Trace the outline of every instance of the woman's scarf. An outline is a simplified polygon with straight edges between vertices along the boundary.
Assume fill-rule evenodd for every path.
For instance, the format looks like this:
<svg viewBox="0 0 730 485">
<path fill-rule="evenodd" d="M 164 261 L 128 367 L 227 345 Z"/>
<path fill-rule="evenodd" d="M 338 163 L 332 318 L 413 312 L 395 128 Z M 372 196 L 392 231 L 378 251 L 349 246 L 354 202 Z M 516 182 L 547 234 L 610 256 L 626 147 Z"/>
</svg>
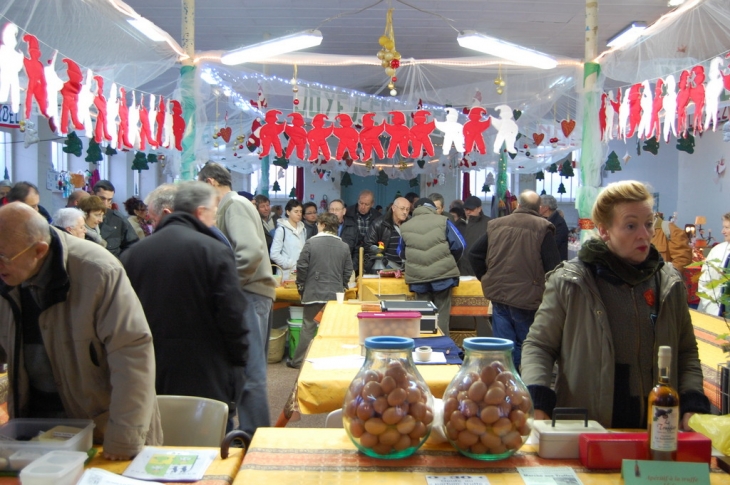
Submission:
<svg viewBox="0 0 730 485">
<path fill-rule="evenodd" d="M 599 275 L 607 279 L 616 279 L 631 286 L 635 286 L 650 279 L 665 264 L 657 251 L 652 245 L 646 260 L 636 266 L 627 262 L 612 252 L 605 242 L 599 239 L 590 239 L 584 243 L 578 254 L 579 259 L 586 264 L 596 267 Z"/>
</svg>

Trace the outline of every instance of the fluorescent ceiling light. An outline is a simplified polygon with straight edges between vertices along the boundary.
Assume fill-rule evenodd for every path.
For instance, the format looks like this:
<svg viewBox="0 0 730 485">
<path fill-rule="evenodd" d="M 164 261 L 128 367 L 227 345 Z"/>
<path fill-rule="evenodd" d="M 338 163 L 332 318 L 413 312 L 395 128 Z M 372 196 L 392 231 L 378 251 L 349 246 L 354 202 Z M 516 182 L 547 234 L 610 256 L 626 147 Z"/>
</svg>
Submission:
<svg viewBox="0 0 730 485">
<path fill-rule="evenodd" d="M 264 60 L 277 55 L 299 50 L 320 45 L 322 41 L 322 33 L 318 30 L 307 30 L 298 33 L 274 39 L 269 40 L 256 44 L 225 52 L 221 57 L 221 62 L 226 65 L 235 65 L 250 62 Z"/>
<path fill-rule="evenodd" d="M 668 2 L 668 6 L 671 7 L 675 7 L 679 6 L 683 4 L 685 0 L 669 0 Z"/>
<path fill-rule="evenodd" d="M 156 42 L 162 42 L 167 40 L 165 37 L 155 25 L 147 19 L 141 17 L 134 19 L 128 19 L 127 21 L 138 30 L 150 39 Z"/>
<path fill-rule="evenodd" d="M 634 21 L 612 37 L 608 39 L 607 46 L 613 48 L 619 47 L 635 41 L 647 27 L 647 23 L 640 21 Z"/>
<path fill-rule="evenodd" d="M 457 36 L 458 45 L 508 60 L 522 65 L 526 65 L 544 69 L 551 69 L 557 66 L 557 60 L 546 54 L 473 31 L 464 31 Z"/>
</svg>

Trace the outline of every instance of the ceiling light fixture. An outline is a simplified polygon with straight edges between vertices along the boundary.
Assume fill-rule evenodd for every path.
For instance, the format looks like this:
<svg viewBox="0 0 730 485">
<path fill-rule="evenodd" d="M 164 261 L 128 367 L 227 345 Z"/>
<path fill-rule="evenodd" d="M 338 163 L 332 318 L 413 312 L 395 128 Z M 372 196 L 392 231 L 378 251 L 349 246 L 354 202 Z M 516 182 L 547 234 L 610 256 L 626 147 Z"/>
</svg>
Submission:
<svg viewBox="0 0 730 485">
<path fill-rule="evenodd" d="M 460 46 L 482 52 L 514 62 L 518 64 L 531 66 L 543 69 L 551 69 L 557 67 L 557 60 L 546 54 L 499 39 L 482 34 L 475 31 L 463 31 L 458 35 L 457 40 Z"/>
<path fill-rule="evenodd" d="M 633 42 L 640 37 L 641 33 L 647 28 L 647 23 L 640 21 L 634 21 L 615 35 L 608 39 L 607 46 L 612 48 L 616 48 Z"/>
<path fill-rule="evenodd" d="M 141 17 L 133 19 L 126 20 L 135 28 L 146 36 L 153 41 L 158 42 L 163 42 L 167 40 L 163 34 L 162 34 L 157 26 L 150 21 L 144 18 Z"/>
<path fill-rule="evenodd" d="M 307 30 L 301 32 L 278 38 L 269 40 L 256 44 L 225 52 L 221 57 L 221 62 L 226 65 L 236 65 L 248 62 L 259 61 L 278 55 L 311 47 L 320 45 L 322 41 L 322 33 L 318 30 Z"/>
<path fill-rule="evenodd" d="M 669 0 L 668 2 L 668 6 L 671 7 L 675 7 L 679 6 L 683 4 L 685 0 Z"/>
</svg>

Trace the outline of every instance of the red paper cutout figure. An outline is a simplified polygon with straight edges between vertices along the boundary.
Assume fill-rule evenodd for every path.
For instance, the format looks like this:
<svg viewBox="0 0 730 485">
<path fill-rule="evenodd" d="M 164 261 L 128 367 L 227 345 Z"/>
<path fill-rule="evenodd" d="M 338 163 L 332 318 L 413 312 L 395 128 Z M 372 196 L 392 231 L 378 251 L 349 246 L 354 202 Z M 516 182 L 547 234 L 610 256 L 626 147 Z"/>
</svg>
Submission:
<svg viewBox="0 0 730 485">
<path fill-rule="evenodd" d="M 603 142 L 605 134 L 607 121 L 606 116 L 606 112 L 607 106 L 606 101 L 608 97 L 607 93 L 603 92 L 601 96 L 601 102 L 599 110 L 599 120 L 600 138 Z"/>
<path fill-rule="evenodd" d="M 656 136 L 658 140 L 661 136 L 661 126 L 659 117 L 659 113 L 663 107 L 663 88 L 664 82 L 660 77 L 655 84 L 655 93 L 652 105 L 652 111 L 650 125 L 648 132 L 647 139 Z"/>
<path fill-rule="evenodd" d="M 348 152 L 352 160 L 358 160 L 357 147 L 359 139 L 359 132 L 352 126 L 353 124 L 351 117 L 347 114 L 341 113 L 336 116 L 336 119 L 339 120 L 341 127 L 333 127 L 334 136 L 338 138 L 339 141 L 335 157 L 338 160 L 342 160 L 346 151 Z"/>
<path fill-rule="evenodd" d="M 30 34 L 24 34 L 23 39 L 28 45 L 28 58 L 24 57 L 23 62 L 28 80 L 25 104 L 25 119 L 29 119 L 31 111 L 33 98 L 35 98 L 36 102 L 41 113 L 44 117 L 48 117 L 47 110 L 47 88 L 43 64 L 40 60 L 41 52 L 37 38 Z"/>
<path fill-rule="evenodd" d="M 261 119 L 257 117 L 253 121 L 251 127 L 251 132 L 249 136 L 246 144 L 248 149 L 252 152 L 259 148 L 261 144 L 260 137 L 260 132 L 262 124 Z"/>
<path fill-rule="evenodd" d="M 430 136 L 435 128 L 435 121 L 427 122 L 427 118 L 431 113 L 424 110 L 419 110 L 412 114 L 414 124 L 410 129 L 412 149 L 412 157 L 421 157 L 424 151 L 430 156 L 434 157 L 434 148 Z"/>
<path fill-rule="evenodd" d="M 285 133 L 290 137 L 285 155 L 288 160 L 296 149 L 296 155 L 301 160 L 305 160 L 305 150 L 307 147 L 307 133 L 304 127 L 305 123 L 303 116 L 300 113 L 294 112 L 287 115 L 287 117 L 292 119 L 292 124 L 286 124 Z"/>
<path fill-rule="evenodd" d="M 640 102 L 642 91 L 640 82 L 631 86 L 628 94 L 629 100 L 629 128 L 625 138 L 631 138 L 640 122 L 641 118 L 641 107 Z"/>
<path fill-rule="evenodd" d="M 616 100 L 610 99 L 609 100 L 613 109 L 614 109 L 615 114 L 619 113 L 622 96 L 621 88 L 618 88 Z"/>
<path fill-rule="evenodd" d="M 486 114 L 486 110 L 479 106 L 469 109 L 468 120 L 464 125 L 463 132 L 465 139 L 465 149 L 466 153 L 473 151 L 475 144 L 477 152 L 483 155 L 486 154 L 486 148 L 483 136 L 483 132 L 487 130 L 491 124 L 491 119 L 489 116 L 485 121 L 481 117 Z"/>
<path fill-rule="evenodd" d="M 405 124 L 406 120 L 404 114 L 399 111 L 388 112 L 393 116 L 393 124 L 385 123 L 385 131 L 391 136 L 387 154 L 388 158 L 392 158 L 395 154 L 396 149 L 399 149 L 401 156 L 406 158 L 411 156 L 409 147 L 410 135 L 410 130 Z"/>
<path fill-rule="evenodd" d="M 384 152 L 379 138 L 384 130 L 384 123 L 379 124 L 379 125 L 374 122 L 375 113 L 366 113 L 362 119 L 363 128 L 360 132 L 360 141 L 363 152 L 362 160 L 367 160 L 371 159 L 373 150 L 380 159 L 384 158 Z"/>
<path fill-rule="evenodd" d="M 691 73 L 689 89 L 690 93 L 689 94 L 690 100 L 695 103 L 693 119 L 692 123 L 694 127 L 694 133 L 702 132 L 702 115 L 705 102 L 705 88 L 704 84 L 705 80 L 705 71 L 703 65 L 696 65 L 691 69 Z"/>
<path fill-rule="evenodd" d="M 331 156 L 331 152 L 327 143 L 327 139 L 333 132 L 333 126 L 325 127 L 325 122 L 329 118 L 324 114 L 319 114 L 315 115 L 312 121 L 313 128 L 308 132 L 307 137 L 310 149 L 309 161 L 314 161 L 318 159 L 320 151 L 322 152 L 325 161 L 329 160 Z"/>
<path fill-rule="evenodd" d="M 282 114 L 281 111 L 273 109 L 266 112 L 265 117 L 265 124 L 261 127 L 260 136 L 262 151 L 258 158 L 262 158 L 269 155 L 270 149 L 273 148 L 277 157 L 281 157 L 283 154 L 279 135 L 284 132 L 287 123 L 277 123 L 278 119 L 278 115 Z"/>
<path fill-rule="evenodd" d="M 78 95 L 81 89 L 81 83 L 83 79 L 83 75 L 78 65 L 71 59 L 65 58 L 61 61 L 67 64 L 67 73 L 69 80 L 64 83 L 63 87 L 60 91 L 63 99 L 62 103 L 61 122 L 61 134 L 68 134 L 68 130 L 69 114 L 75 129 L 79 130 L 84 129 L 84 125 L 80 121 L 78 117 Z"/>
<path fill-rule="evenodd" d="M 182 142 L 186 126 L 185 121 L 182 115 L 183 113 L 182 107 L 180 102 L 175 100 L 171 100 L 173 127 L 173 132 L 175 140 L 175 148 L 179 151 L 183 150 L 182 146 Z"/>
<path fill-rule="evenodd" d="M 156 122 L 157 126 L 155 138 L 157 146 L 163 146 L 163 137 L 165 125 L 166 106 L 163 95 L 159 99 L 158 109 L 156 117 Z"/>
<path fill-rule="evenodd" d="M 118 114 L 119 118 L 117 140 L 119 149 L 131 149 L 132 147 L 128 135 L 129 126 L 128 123 L 128 110 L 126 94 L 126 90 L 122 87 L 118 90 L 120 90 Z"/>
<path fill-rule="evenodd" d="M 690 92 L 689 79 L 690 75 L 689 71 L 685 70 L 680 74 L 680 78 L 678 83 L 677 102 L 678 132 L 678 138 L 683 138 L 687 128 L 687 107 L 690 97 Z"/>
<path fill-rule="evenodd" d="M 152 136 L 150 128 L 149 117 L 149 113 L 147 108 L 144 103 L 144 94 L 141 94 L 139 109 L 139 118 L 141 125 L 139 135 L 139 140 L 140 150 L 144 151 L 148 142 L 152 149 L 156 149 L 157 145 L 155 140 Z"/>
<path fill-rule="evenodd" d="M 94 137 L 96 143 L 101 144 L 103 140 L 111 140 L 112 138 L 107 129 L 107 102 L 103 92 L 103 78 L 98 75 L 93 77 L 97 84 L 97 90 L 94 99 L 94 105 L 96 108 L 97 114 Z"/>
</svg>

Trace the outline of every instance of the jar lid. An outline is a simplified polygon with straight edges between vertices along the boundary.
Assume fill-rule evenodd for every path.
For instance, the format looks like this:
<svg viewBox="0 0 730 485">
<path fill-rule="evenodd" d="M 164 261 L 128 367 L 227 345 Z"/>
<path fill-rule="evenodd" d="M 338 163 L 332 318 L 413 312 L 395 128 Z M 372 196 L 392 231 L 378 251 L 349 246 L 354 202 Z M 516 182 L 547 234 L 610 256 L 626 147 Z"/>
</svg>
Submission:
<svg viewBox="0 0 730 485">
<path fill-rule="evenodd" d="M 383 350 L 396 349 L 410 349 L 414 348 L 414 340 L 411 338 L 392 336 L 375 336 L 373 337 L 367 337 L 364 344 L 367 349 Z"/>
<path fill-rule="evenodd" d="M 510 340 L 506 339 L 491 337 L 472 337 L 464 339 L 463 343 L 463 347 L 468 350 L 487 351 L 510 350 L 514 349 L 514 342 Z"/>
</svg>

